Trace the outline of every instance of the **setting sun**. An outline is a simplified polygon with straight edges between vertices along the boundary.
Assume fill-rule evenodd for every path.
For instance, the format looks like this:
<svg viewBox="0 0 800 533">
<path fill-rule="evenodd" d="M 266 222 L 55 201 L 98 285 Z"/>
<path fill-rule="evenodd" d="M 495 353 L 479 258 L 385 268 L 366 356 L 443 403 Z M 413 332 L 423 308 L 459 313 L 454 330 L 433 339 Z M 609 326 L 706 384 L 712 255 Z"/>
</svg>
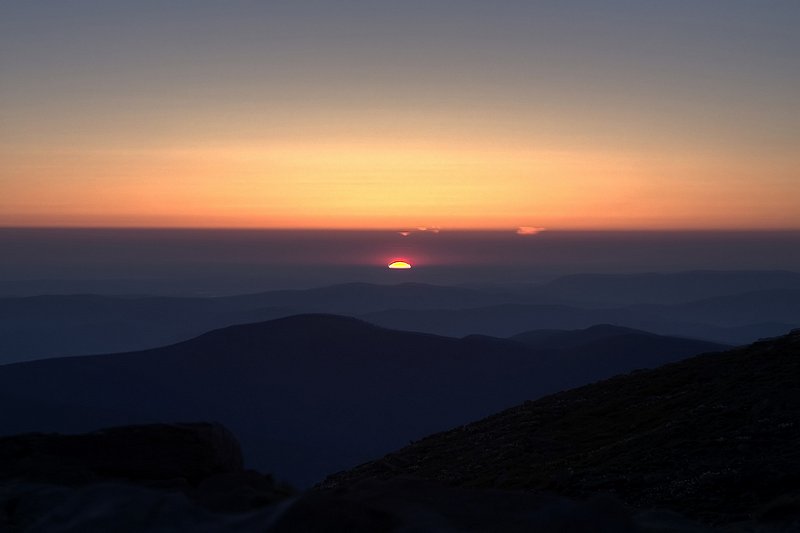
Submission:
<svg viewBox="0 0 800 533">
<path fill-rule="evenodd" d="M 388 268 L 391 269 L 408 269 L 412 268 L 411 264 L 405 261 L 399 260 L 398 261 L 394 261 L 388 264 Z"/>
</svg>

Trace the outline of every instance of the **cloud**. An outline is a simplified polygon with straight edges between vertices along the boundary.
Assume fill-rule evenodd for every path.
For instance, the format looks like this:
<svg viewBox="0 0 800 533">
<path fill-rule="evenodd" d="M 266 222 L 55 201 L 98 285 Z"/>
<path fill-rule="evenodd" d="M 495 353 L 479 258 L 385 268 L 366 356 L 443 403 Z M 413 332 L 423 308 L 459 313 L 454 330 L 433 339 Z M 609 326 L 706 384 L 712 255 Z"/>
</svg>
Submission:
<svg viewBox="0 0 800 533">
<path fill-rule="evenodd" d="M 521 235 L 534 235 L 546 230 L 542 227 L 525 226 L 517 227 L 516 234 Z"/>
<path fill-rule="evenodd" d="M 401 231 L 397 233 L 402 236 L 405 237 L 406 237 L 410 235 L 412 233 L 409 231 Z"/>
<path fill-rule="evenodd" d="M 418 231 L 434 233 L 439 233 L 441 229 L 437 226 L 430 227 L 424 226 L 417 227 Z"/>
</svg>

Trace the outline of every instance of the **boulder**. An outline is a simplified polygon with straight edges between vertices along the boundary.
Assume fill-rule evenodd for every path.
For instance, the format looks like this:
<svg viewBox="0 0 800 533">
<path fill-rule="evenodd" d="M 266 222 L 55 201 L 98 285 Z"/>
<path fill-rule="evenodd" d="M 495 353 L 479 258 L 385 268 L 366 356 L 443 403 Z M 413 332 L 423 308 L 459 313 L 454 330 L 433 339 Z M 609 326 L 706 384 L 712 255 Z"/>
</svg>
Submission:
<svg viewBox="0 0 800 533">
<path fill-rule="evenodd" d="M 0 438 L 0 480 L 17 480 L 68 485 L 76 485 L 114 480 L 148 484 L 197 485 L 204 480 L 213 476 L 243 472 L 243 460 L 239 443 L 225 427 L 212 423 L 188 423 L 184 424 L 159 424 L 116 427 L 78 435 L 48 434 L 36 433 Z"/>
</svg>

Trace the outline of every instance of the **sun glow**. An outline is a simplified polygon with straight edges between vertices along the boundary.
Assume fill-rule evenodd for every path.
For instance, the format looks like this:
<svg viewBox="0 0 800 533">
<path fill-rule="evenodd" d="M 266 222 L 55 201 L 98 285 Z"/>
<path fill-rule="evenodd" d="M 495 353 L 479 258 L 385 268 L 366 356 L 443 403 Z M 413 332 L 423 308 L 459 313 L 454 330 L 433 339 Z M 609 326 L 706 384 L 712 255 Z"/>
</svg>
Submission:
<svg viewBox="0 0 800 533">
<path fill-rule="evenodd" d="M 391 269 L 408 269 L 412 268 L 411 264 L 405 261 L 399 260 L 392 262 L 388 264 L 388 268 Z"/>
<path fill-rule="evenodd" d="M 555 229 L 669 229 L 693 227 L 794 227 L 798 221 L 797 198 L 782 185 L 767 187 L 746 178 L 757 161 L 730 160 L 692 152 L 680 159 L 664 159 L 659 152 L 631 152 L 594 147 L 530 148 L 531 143 L 470 140 L 427 141 L 365 140 L 356 137 L 324 142 L 303 138 L 267 143 L 238 142 L 229 144 L 209 141 L 188 145 L 127 148 L 81 146 L 40 150 L 0 148 L 2 164 L 27 179 L 0 181 L 0 225 L 37 226 L 218 227 L 242 228 L 399 229 L 404 237 L 420 231 L 437 232 L 439 226 L 449 229 L 517 229 L 519 235 L 534 235 L 544 227 Z M 790 184 L 797 167 L 794 155 L 776 158 L 771 165 L 781 183 Z M 732 203 L 749 213 L 747 222 L 729 216 Z M 737 176 L 737 190 L 728 187 L 725 176 Z M 758 213 L 743 208 L 753 202 L 765 207 Z M 690 179 L 694 174 L 705 176 L 707 180 Z"/>
</svg>

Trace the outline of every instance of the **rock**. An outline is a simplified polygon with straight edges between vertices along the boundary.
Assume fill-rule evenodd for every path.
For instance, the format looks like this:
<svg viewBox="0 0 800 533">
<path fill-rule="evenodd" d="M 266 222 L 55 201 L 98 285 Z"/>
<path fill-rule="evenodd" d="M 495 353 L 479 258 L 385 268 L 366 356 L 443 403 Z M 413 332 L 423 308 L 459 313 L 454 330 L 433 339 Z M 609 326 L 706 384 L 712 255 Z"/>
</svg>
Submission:
<svg viewBox="0 0 800 533">
<path fill-rule="evenodd" d="M 208 532 L 225 531 L 265 531 L 275 510 L 273 504 L 289 497 L 293 491 L 288 487 L 276 483 L 271 476 L 243 469 L 243 462 L 239 444 L 231 433 L 220 424 L 194 423 L 190 424 L 161 424 L 117 427 L 81 435 L 29 434 L 0 438 L 0 531 L 51 532 L 129 532 L 149 530 Z"/>
<path fill-rule="evenodd" d="M 398 478 L 387 481 L 371 480 L 339 489 L 317 490 L 304 495 L 274 517 L 269 533 L 338 533 L 415 532 L 526 533 L 534 531 L 540 533 L 679 533 L 708 533 L 709 529 L 676 513 L 639 513 L 609 495 L 598 495 L 586 500 L 568 499 L 552 494 L 486 489 L 458 488 L 420 479 Z"/>
<path fill-rule="evenodd" d="M 189 424 L 161 424 L 117 427 L 79 435 L 45 434 L 36 433 L 0 438 L 0 480 L 12 480 L 69 485 L 78 485 L 102 481 L 125 481 L 163 486 L 196 485 L 211 476 L 241 472 L 243 468 L 242 454 L 237 439 L 220 424 L 193 423 Z"/>
<path fill-rule="evenodd" d="M 261 474 L 252 470 L 214 475 L 204 480 L 196 487 L 191 489 L 188 494 L 197 503 L 210 510 L 226 512 L 246 512 L 265 507 L 292 496 L 294 492 L 290 487 L 276 483 L 272 476 Z"/>
<path fill-rule="evenodd" d="M 54 485 L 6 483 L 0 485 L 0 530 L 4 533 L 128 533 L 153 532 L 230 533 L 267 532 L 276 509 L 266 508 L 250 513 L 215 513 L 199 505 L 180 492 L 169 492 L 130 484 L 100 483 L 70 487 Z"/>
</svg>

